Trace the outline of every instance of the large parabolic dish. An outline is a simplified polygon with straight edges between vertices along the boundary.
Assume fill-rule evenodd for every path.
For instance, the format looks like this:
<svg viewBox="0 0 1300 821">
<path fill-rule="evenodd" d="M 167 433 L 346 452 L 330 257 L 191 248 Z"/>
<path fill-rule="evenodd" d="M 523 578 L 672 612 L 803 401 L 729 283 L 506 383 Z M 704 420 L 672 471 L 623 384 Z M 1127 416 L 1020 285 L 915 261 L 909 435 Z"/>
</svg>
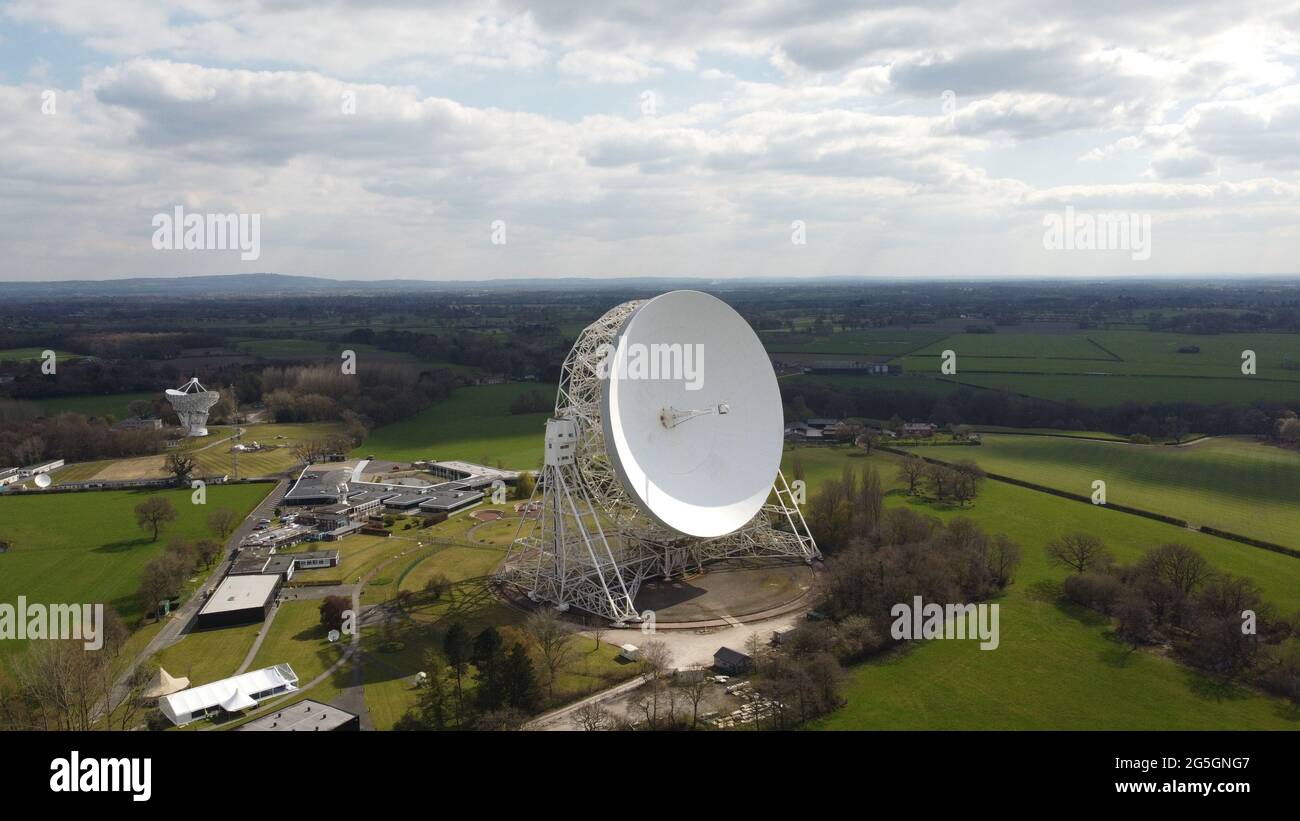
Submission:
<svg viewBox="0 0 1300 821">
<path fill-rule="evenodd" d="M 620 480 L 637 505 L 662 526 L 695 538 L 712 538 L 735 532 L 753 519 L 768 498 L 779 469 L 783 438 L 783 409 L 775 374 L 762 344 L 749 325 L 734 309 L 715 297 L 697 291 L 673 291 L 645 302 L 625 321 L 606 360 L 608 377 L 602 383 L 602 421 L 606 450 Z"/>
</svg>

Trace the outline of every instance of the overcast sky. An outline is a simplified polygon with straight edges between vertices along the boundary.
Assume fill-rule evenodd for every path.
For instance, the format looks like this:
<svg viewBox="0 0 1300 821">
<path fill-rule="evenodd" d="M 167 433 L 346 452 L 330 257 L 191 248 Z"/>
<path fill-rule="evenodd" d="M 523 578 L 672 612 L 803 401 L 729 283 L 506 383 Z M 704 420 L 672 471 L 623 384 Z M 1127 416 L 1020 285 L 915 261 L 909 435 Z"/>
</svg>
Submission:
<svg viewBox="0 0 1300 821">
<path fill-rule="evenodd" d="M 112 0 L 0 0 L 0 280 L 35 280 L 271 271 L 357 279 L 583 276 L 1072 275 L 1300 272 L 1300 2 L 938 2 L 920 10 L 889 2 L 668 0 L 586 3 L 297 2 Z M 237 251 L 166 251 L 153 248 L 154 215 L 184 211 L 260 215 L 260 258 L 244 262 Z M 1047 250 L 1043 218 L 1069 208 L 1080 214 L 1131 213 L 1151 220 L 1150 259 L 1122 250 Z"/>
</svg>

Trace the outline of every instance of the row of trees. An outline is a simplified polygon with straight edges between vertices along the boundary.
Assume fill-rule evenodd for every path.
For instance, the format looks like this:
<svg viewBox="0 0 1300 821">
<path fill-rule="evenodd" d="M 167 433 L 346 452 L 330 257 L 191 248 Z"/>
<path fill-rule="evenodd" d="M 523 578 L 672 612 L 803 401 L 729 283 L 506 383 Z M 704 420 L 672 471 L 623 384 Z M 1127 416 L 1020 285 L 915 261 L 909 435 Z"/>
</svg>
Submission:
<svg viewBox="0 0 1300 821">
<path fill-rule="evenodd" d="M 472 636 L 460 622 L 452 623 L 443 634 L 439 649 L 428 651 L 419 683 L 418 702 L 393 728 L 399 730 L 477 729 L 482 730 L 517 729 L 544 704 L 554 699 L 556 682 L 576 652 L 576 637 L 552 611 L 537 611 L 524 622 L 523 641 L 509 641 L 494 627 L 488 627 Z"/>
<path fill-rule="evenodd" d="M 1281 695 L 1300 701 L 1300 613 L 1280 618 L 1252 580 L 1218 570 L 1187 544 L 1170 543 L 1148 550 L 1132 565 L 1119 564 L 1101 540 L 1087 533 L 1069 533 L 1051 541 L 1045 548 L 1049 563 L 1072 571 L 1061 587 L 1066 600 L 1114 618 L 1115 633 L 1134 649 L 1153 642 L 1171 647 L 1181 660 L 1226 681 L 1248 680 Z"/>
<path fill-rule="evenodd" d="M 138 696 L 148 684 L 152 672 L 143 665 L 132 669 L 134 658 L 125 648 L 130 632 L 116 612 L 105 606 L 103 623 L 96 626 L 103 632 L 103 646 L 98 650 L 86 650 L 81 639 L 32 641 L 14 665 L 12 680 L 0 679 L 0 730 L 76 731 L 132 729 L 138 722 L 141 704 Z M 119 682 L 125 686 L 121 692 L 116 689 Z"/>
<path fill-rule="evenodd" d="M 137 592 L 137 597 L 147 616 L 159 613 L 163 602 L 179 597 L 188 578 L 199 567 L 209 567 L 222 555 L 225 541 L 238 526 L 240 518 L 236 511 L 221 507 L 208 515 L 207 528 L 216 538 L 206 538 L 192 541 L 177 537 L 169 542 L 163 553 L 145 566 Z M 135 509 L 137 525 L 151 534 L 153 543 L 157 541 L 163 529 L 178 518 L 178 513 L 166 497 L 155 495 L 138 504 Z"/>
<path fill-rule="evenodd" d="M 0 465 L 26 465 L 50 459 L 60 458 L 73 462 L 156 454 L 164 449 L 164 437 L 161 432 L 148 430 L 112 430 L 107 421 L 90 419 L 79 414 L 67 413 L 52 417 L 40 417 L 14 409 L 30 403 L 12 403 L 0 399 L 0 406 L 10 405 L 8 412 L 0 407 L 0 416 L 10 419 L 8 423 L 0 422 Z"/>
<path fill-rule="evenodd" d="M 963 507 L 975 499 L 986 474 L 974 461 L 962 460 L 951 465 L 928 462 L 917 455 L 911 454 L 903 458 L 899 466 L 899 478 L 908 485 L 908 495 L 926 492 L 935 500 L 942 503 L 954 502 Z"/>
<path fill-rule="evenodd" d="M 275 422 L 350 421 L 345 415 L 349 413 L 374 425 L 384 424 L 412 416 L 431 404 L 446 399 L 461 379 L 447 369 L 422 370 L 413 366 L 389 363 L 360 362 L 354 374 L 343 373 L 338 363 L 265 368 L 256 381 L 256 392 Z"/>
</svg>

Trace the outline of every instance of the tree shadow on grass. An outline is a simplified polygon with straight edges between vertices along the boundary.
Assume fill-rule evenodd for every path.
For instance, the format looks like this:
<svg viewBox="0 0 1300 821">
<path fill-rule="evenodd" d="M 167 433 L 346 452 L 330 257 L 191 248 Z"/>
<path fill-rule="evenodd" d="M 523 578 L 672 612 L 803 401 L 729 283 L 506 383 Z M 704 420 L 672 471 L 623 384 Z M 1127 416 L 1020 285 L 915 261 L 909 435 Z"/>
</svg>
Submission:
<svg viewBox="0 0 1300 821">
<path fill-rule="evenodd" d="M 1133 660 L 1137 650 L 1130 644 L 1121 639 L 1112 631 L 1108 631 L 1102 635 L 1108 645 L 1097 655 L 1100 662 L 1110 667 L 1120 669 L 1127 668 Z"/>
<path fill-rule="evenodd" d="M 1096 627 L 1108 626 L 1111 622 L 1111 618 L 1104 614 L 1089 609 L 1068 600 L 1059 596 L 1055 601 L 1055 606 L 1058 611 L 1078 622 L 1087 626 Z"/>
<path fill-rule="evenodd" d="M 1060 599 L 1062 594 L 1062 587 L 1060 583 L 1053 580 L 1041 580 L 1025 588 L 1028 599 L 1040 602 L 1051 603 Z"/>
<path fill-rule="evenodd" d="M 1247 700 L 1255 695 L 1252 691 L 1234 682 L 1193 669 L 1184 669 L 1183 674 L 1192 693 L 1199 698 L 1209 701 L 1219 702 Z"/>
<path fill-rule="evenodd" d="M 1300 703 L 1284 699 L 1276 699 L 1274 706 L 1273 711 L 1276 716 L 1282 720 L 1295 725 L 1300 726 Z"/>
<path fill-rule="evenodd" d="M 147 537 L 141 537 L 133 540 L 124 540 L 103 544 L 98 547 L 92 549 L 92 553 L 114 553 L 125 552 L 141 546 L 155 543 Z"/>
<path fill-rule="evenodd" d="M 327 632 L 323 626 L 318 624 L 307 628 L 299 632 L 292 637 L 292 641 L 324 641 L 327 637 Z"/>
</svg>

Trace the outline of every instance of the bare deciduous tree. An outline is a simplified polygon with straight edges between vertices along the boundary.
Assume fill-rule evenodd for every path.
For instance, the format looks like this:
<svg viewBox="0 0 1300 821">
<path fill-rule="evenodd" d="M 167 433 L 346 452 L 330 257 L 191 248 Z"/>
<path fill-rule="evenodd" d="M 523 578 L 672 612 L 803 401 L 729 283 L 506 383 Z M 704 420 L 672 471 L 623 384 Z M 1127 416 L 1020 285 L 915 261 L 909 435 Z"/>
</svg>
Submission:
<svg viewBox="0 0 1300 821">
<path fill-rule="evenodd" d="M 1072 568 L 1076 573 L 1082 573 L 1088 570 L 1108 566 L 1113 558 L 1100 539 L 1085 533 L 1070 533 L 1062 536 L 1048 543 L 1046 553 L 1050 564 Z"/>
<path fill-rule="evenodd" d="M 212 512 L 208 517 L 207 522 L 209 530 L 215 534 L 223 542 L 235 531 L 239 522 L 239 515 L 234 511 L 227 508 L 221 508 Z"/>
<path fill-rule="evenodd" d="M 164 525 L 176 519 L 178 514 L 171 504 L 169 500 L 161 496 L 154 496 L 136 505 L 135 514 L 137 523 L 140 528 L 152 530 L 152 540 L 157 541 L 160 531 Z"/>
<path fill-rule="evenodd" d="M 908 483 L 908 495 L 914 495 L 919 481 L 926 475 L 927 463 L 920 457 L 913 454 L 904 458 L 899 466 L 900 478 Z"/>
<path fill-rule="evenodd" d="M 575 720 L 582 729 L 588 731 L 595 731 L 611 729 L 614 723 L 612 715 L 608 709 L 598 702 L 591 702 L 580 707 L 575 713 Z"/>
<path fill-rule="evenodd" d="M 540 609 L 531 613 L 525 622 L 524 630 L 535 646 L 541 658 L 543 667 L 547 674 L 548 695 L 553 699 L 555 681 L 571 656 L 573 648 L 572 634 L 555 611 L 548 609 Z"/>
</svg>

